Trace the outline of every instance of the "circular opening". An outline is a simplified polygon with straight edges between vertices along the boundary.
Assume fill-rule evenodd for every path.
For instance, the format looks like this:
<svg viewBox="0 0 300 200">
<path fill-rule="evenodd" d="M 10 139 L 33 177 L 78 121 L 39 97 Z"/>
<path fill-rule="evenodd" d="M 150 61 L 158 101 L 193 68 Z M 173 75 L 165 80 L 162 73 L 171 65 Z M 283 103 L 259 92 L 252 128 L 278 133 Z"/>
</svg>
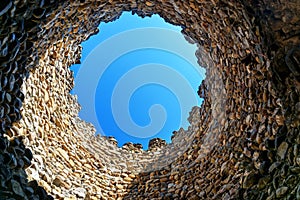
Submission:
<svg viewBox="0 0 300 200">
<path fill-rule="evenodd" d="M 72 94 L 78 95 L 78 100 L 82 107 L 79 116 L 84 120 L 93 124 L 97 130 L 96 134 L 115 137 L 121 146 L 129 142 L 140 144 L 147 150 L 149 140 L 156 138 L 164 139 L 170 144 L 173 131 L 178 131 L 180 127 L 187 129 L 189 125 L 188 118 L 193 106 L 200 106 L 202 102 L 197 93 L 198 87 L 204 78 L 205 70 L 198 65 L 196 56 L 197 44 L 189 44 L 181 32 L 181 28 L 167 23 L 156 14 L 149 18 L 143 18 L 125 11 L 121 17 L 113 22 L 99 25 L 100 32 L 83 43 L 82 63 L 71 67 L 74 71 L 75 85 Z"/>
</svg>

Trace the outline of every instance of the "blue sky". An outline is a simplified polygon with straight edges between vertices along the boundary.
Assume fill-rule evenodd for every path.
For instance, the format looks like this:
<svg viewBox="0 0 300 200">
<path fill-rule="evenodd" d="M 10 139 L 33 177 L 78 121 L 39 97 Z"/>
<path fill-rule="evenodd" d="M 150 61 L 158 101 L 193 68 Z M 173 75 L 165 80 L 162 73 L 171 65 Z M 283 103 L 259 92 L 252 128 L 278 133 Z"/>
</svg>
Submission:
<svg viewBox="0 0 300 200">
<path fill-rule="evenodd" d="M 196 46 L 188 43 L 180 32 L 182 28 L 167 23 L 157 15 L 145 18 L 141 18 L 126 11 L 118 20 L 110 23 L 103 23 L 99 25 L 100 32 L 82 44 L 83 48 L 81 63 L 72 66 L 70 70 L 74 71 L 75 87 L 71 93 L 77 95 L 82 108 L 79 115 L 82 119 L 95 125 L 97 132 L 107 136 L 114 136 L 118 141 L 120 146 L 127 142 L 141 143 L 146 150 L 150 138 L 161 137 L 169 143 L 173 131 L 182 127 L 187 128 L 188 124 L 187 119 L 188 113 L 194 105 L 201 105 L 202 100 L 197 95 L 198 87 L 204 77 L 205 70 L 199 67 L 195 56 Z"/>
</svg>

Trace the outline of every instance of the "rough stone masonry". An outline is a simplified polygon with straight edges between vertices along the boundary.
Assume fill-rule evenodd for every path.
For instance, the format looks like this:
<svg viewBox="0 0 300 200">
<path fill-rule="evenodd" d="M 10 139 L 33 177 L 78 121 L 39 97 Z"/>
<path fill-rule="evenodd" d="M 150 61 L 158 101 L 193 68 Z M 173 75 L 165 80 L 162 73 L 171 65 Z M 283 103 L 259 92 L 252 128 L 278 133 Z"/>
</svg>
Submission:
<svg viewBox="0 0 300 200">
<path fill-rule="evenodd" d="M 0 7 L 0 199 L 162 199 L 291 199 L 300 199 L 300 98 L 300 0 L 192 0 L 188 1 L 158 0 L 79 0 L 60 1 L 48 0 L 1 0 Z M 81 55 L 81 43 L 97 32 L 99 23 L 116 20 L 123 11 L 131 11 L 142 17 L 158 14 L 171 24 L 180 25 L 187 39 L 198 44 L 197 57 L 200 65 L 207 69 L 206 78 L 199 87 L 198 94 L 206 100 L 200 108 L 192 107 L 189 119 L 191 124 L 188 130 L 179 129 L 174 136 L 171 144 L 166 145 L 160 139 L 147 151 L 142 151 L 138 145 L 128 144 L 122 148 L 118 148 L 114 139 L 94 136 L 95 130 L 93 126 L 79 119 L 78 114 L 80 107 L 75 96 L 69 94 L 73 86 L 73 76 L 69 69 L 70 65 L 79 62 Z"/>
</svg>

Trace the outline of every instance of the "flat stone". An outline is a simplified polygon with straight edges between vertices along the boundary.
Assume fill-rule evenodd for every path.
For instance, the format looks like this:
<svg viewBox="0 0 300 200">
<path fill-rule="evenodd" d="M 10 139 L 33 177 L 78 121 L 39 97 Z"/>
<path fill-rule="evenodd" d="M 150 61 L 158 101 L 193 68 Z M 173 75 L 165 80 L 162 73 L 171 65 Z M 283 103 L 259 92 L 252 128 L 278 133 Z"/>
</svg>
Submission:
<svg viewBox="0 0 300 200">
<path fill-rule="evenodd" d="M 12 189 L 15 194 L 19 196 L 24 198 L 25 196 L 25 194 L 20 184 L 21 183 L 16 182 L 18 181 L 12 180 L 11 181 Z"/>
<path fill-rule="evenodd" d="M 120 184 L 116 184 L 116 187 L 119 189 L 123 189 L 124 187 L 124 186 Z"/>
<path fill-rule="evenodd" d="M 73 190 L 74 194 L 78 195 L 78 197 L 84 198 L 86 195 L 86 189 L 82 188 L 77 188 Z"/>
<path fill-rule="evenodd" d="M 257 177 L 256 177 L 257 175 L 253 173 L 251 173 L 247 176 L 246 176 L 244 181 L 243 182 L 243 188 L 249 188 L 254 185 L 257 181 Z"/>
<path fill-rule="evenodd" d="M 260 178 L 258 184 L 258 188 L 261 189 L 265 188 L 266 185 L 271 181 L 271 177 L 270 176 L 267 176 Z"/>
<path fill-rule="evenodd" d="M 275 162 L 270 166 L 268 171 L 270 172 L 268 173 L 271 173 L 278 168 L 278 166 L 282 163 L 278 162 Z"/>
<path fill-rule="evenodd" d="M 278 188 L 276 191 L 276 196 L 277 198 L 281 198 L 285 195 L 288 190 L 288 187 L 280 187 L 282 188 Z"/>
<path fill-rule="evenodd" d="M 62 185 L 63 183 L 63 181 L 61 177 L 57 176 L 56 176 L 52 183 L 58 187 Z"/>
<path fill-rule="evenodd" d="M 289 146 L 286 142 L 282 142 L 278 148 L 277 153 L 278 156 L 283 160 L 285 158 L 286 152 Z"/>
<path fill-rule="evenodd" d="M 1 16 L 5 13 L 11 8 L 12 4 L 12 2 L 8 0 L 4 0 L 1 4 L 0 9 L 0 16 Z"/>
<path fill-rule="evenodd" d="M 67 152 L 61 148 L 57 148 L 58 153 L 59 152 L 61 156 L 67 160 L 69 160 L 69 157 Z"/>
</svg>

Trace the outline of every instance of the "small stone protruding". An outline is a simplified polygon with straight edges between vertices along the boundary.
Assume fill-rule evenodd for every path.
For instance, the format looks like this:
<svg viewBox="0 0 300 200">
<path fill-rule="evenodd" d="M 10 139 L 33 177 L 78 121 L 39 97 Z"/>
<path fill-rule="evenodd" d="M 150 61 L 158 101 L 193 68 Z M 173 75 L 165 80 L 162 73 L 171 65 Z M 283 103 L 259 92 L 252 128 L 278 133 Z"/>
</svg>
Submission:
<svg viewBox="0 0 300 200">
<path fill-rule="evenodd" d="M 130 151 L 135 151 L 137 152 L 142 150 L 143 148 L 142 144 L 138 143 L 135 144 L 131 142 L 129 142 L 125 143 L 122 147 L 122 148 L 127 150 Z"/>
<path fill-rule="evenodd" d="M 160 138 L 154 138 L 150 140 L 149 143 L 148 147 L 149 151 L 156 151 L 157 149 L 161 149 L 163 147 L 167 145 L 166 141 Z"/>
<path fill-rule="evenodd" d="M 118 144 L 118 141 L 114 138 L 116 137 L 110 136 L 106 137 L 106 138 L 109 142 L 115 146 L 119 145 Z"/>
</svg>

